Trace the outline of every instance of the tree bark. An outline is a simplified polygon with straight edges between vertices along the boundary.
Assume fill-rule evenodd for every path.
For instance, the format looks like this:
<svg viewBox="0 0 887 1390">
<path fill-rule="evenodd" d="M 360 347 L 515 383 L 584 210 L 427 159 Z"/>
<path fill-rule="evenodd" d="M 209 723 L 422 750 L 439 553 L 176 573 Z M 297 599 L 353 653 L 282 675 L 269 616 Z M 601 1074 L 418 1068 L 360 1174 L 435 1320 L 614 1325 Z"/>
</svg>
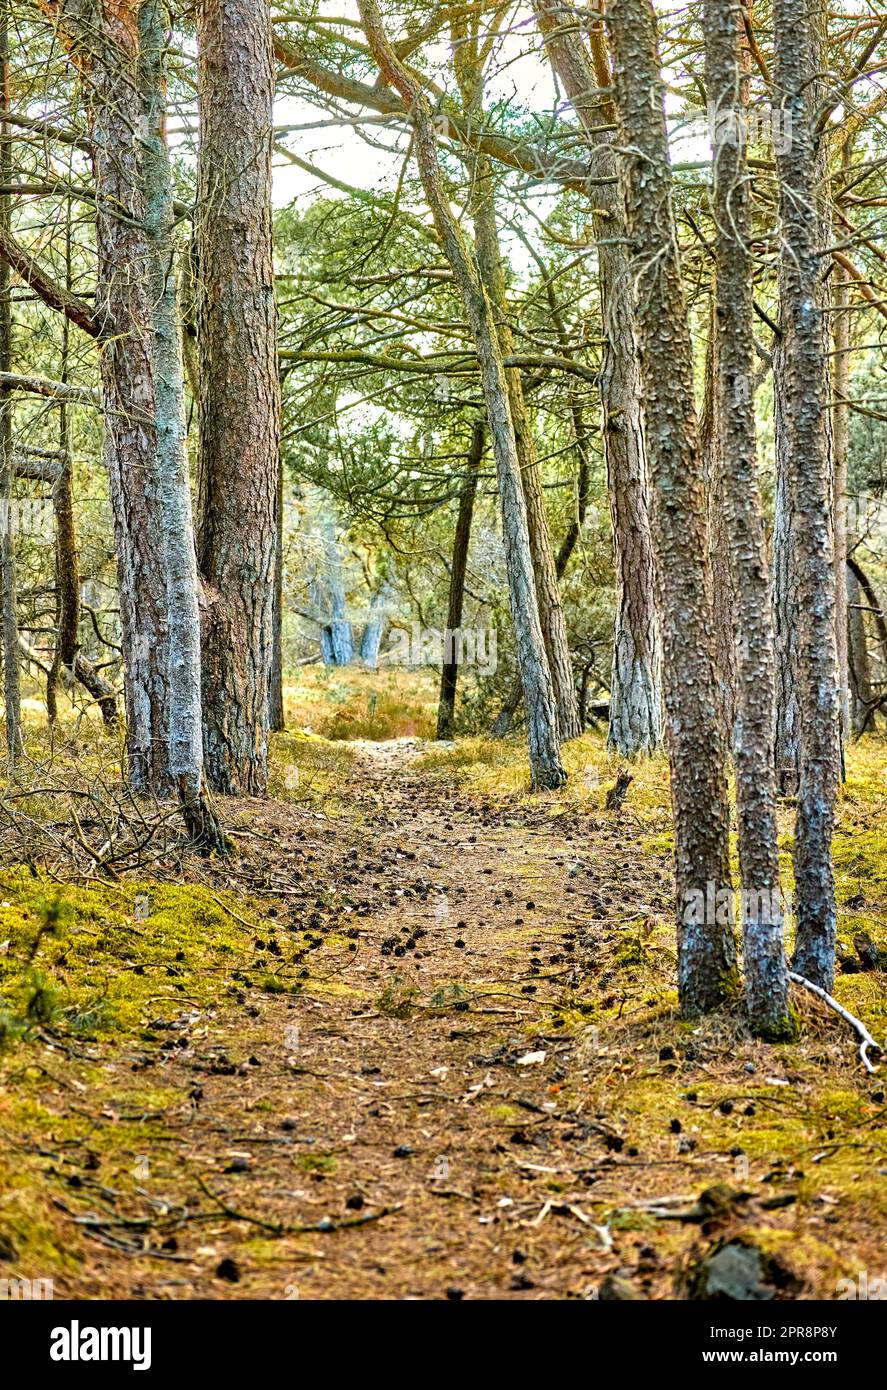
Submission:
<svg viewBox="0 0 887 1390">
<path fill-rule="evenodd" d="M 0 566 L 0 608 L 2 612 L 3 677 L 8 776 L 13 779 L 22 746 L 20 698 L 20 676 L 16 595 L 13 499 L 15 468 L 13 453 L 13 408 L 11 394 L 7 389 L 0 389 Z M 10 373 L 12 362 L 12 323 L 9 264 L 4 259 L 0 263 L 0 371 Z M 10 109 L 9 64 L 9 0 L 3 0 L 0 16 L 0 89 L 3 111 Z M 0 124 L 0 181 L 4 186 L 10 184 L 12 165 L 11 130 L 8 122 L 4 119 Z M 0 195 L 0 231 L 9 231 L 11 217 L 11 204 L 9 195 Z"/>
<path fill-rule="evenodd" d="M 778 792 L 783 797 L 793 797 L 797 794 L 800 764 L 800 718 L 798 676 L 800 666 L 798 576 L 793 549 L 793 506 L 789 486 L 791 444 L 782 385 L 785 378 L 784 346 L 781 339 L 774 345 L 773 360 L 774 407 L 774 432 L 776 463 L 776 486 L 773 537 L 773 592 L 772 597 L 776 667 L 776 689 L 774 759 Z"/>
<path fill-rule="evenodd" d="M 551 675 L 541 629 L 529 541 L 527 516 L 505 374 L 495 320 L 487 294 L 441 185 L 432 111 L 420 87 L 396 56 L 383 27 L 376 0 L 358 0 L 366 34 L 383 79 L 396 89 L 414 121 L 414 148 L 426 197 L 464 304 L 477 351 L 501 499 L 504 545 L 509 584 L 510 605 L 526 709 L 531 778 L 534 788 L 555 789 L 567 779 L 560 757 L 557 720 Z"/>
<path fill-rule="evenodd" d="M 709 355 L 711 432 L 715 441 L 711 492 L 718 515 L 711 533 L 726 553 L 727 573 L 722 575 L 719 548 L 713 544 L 715 621 L 729 632 L 731 649 L 722 653 L 721 680 L 725 741 L 730 735 L 736 717 L 735 761 L 745 990 L 749 1020 L 753 1033 L 776 1040 L 790 1034 L 790 1018 L 779 869 L 775 775 L 772 749 L 774 701 L 773 639 L 765 529 L 757 472 L 754 406 L 753 263 L 750 248 L 752 235 L 741 63 L 742 0 L 704 0 L 705 78 L 714 153 L 712 208 L 715 225 L 716 284 Z"/>
<path fill-rule="evenodd" d="M 179 797 L 188 830 L 202 852 L 223 850 L 228 846 L 203 785 L 203 749 L 201 692 L 201 638 L 198 599 L 198 585 L 186 439 L 185 387 L 173 233 L 173 187 L 166 137 L 165 88 L 166 13 L 161 0 L 144 0 L 138 15 L 140 46 L 139 73 L 144 114 L 143 167 L 146 230 L 149 254 L 147 267 L 152 309 L 152 358 L 155 392 L 156 467 L 162 520 L 168 639 L 168 770 Z"/>
<path fill-rule="evenodd" d="M 163 516 L 157 467 L 153 354 L 152 302 L 146 269 L 150 259 L 143 180 L 141 143 L 132 137 L 142 126 L 144 114 L 139 81 L 139 34 L 133 11 L 126 7 L 103 6 L 96 0 L 60 0 L 59 13 L 74 62 L 84 83 L 90 120 L 96 200 L 97 286 L 95 318 L 102 325 L 101 361 L 105 456 L 114 523 L 125 682 L 129 782 L 136 792 L 166 795 L 172 790 L 169 761 L 169 652 Z"/>
<path fill-rule="evenodd" d="M 625 756 L 652 752 L 662 741 L 661 650 L 657 614 L 638 355 L 631 300 L 631 269 L 623 211 L 616 182 L 593 186 L 593 227 L 597 244 L 599 290 L 606 337 L 600 380 L 604 446 L 612 527 L 616 584 L 616 608 L 608 744 Z M 580 122 L 599 177 L 615 173 L 612 126 L 615 122 L 609 58 L 602 21 L 591 26 L 591 54 L 584 46 L 575 9 L 561 0 L 535 0 L 536 17 L 553 67 Z"/>
<path fill-rule="evenodd" d="M 70 419 L 67 404 L 61 403 L 58 414 L 59 451 L 61 459 L 59 476 L 53 488 L 53 502 L 55 526 L 55 546 L 57 635 L 50 674 L 47 680 L 47 711 L 51 726 L 57 718 L 57 690 L 60 673 L 65 670 L 73 680 L 74 663 L 78 648 L 80 608 L 80 586 L 79 559 L 75 529 Z M 61 379 L 66 382 L 68 374 L 70 338 L 70 322 L 65 318 L 62 323 Z M 66 290 L 70 288 L 71 268 L 71 201 L 66 204 Z M 116 726 L 116 701 L 114 723 Z"/>
<path fill-rule="evenodd" d="M 271 239 L 271 143 L 275 86 L 268 0 L 201 0 L 198 10 L 199 100 L 201 135 L 198 175 L 198 311 L 200 358 L 200 468 L 198 566 L 204 582 L 203 661 L 204 748 L 208 781 L 219 792 L 261 795 L 266 790 L 269 674 L 273 656 L 273 621 L 280 399 L 276 347 L 276 317 Z"/>
<path fill-rule="evenodd" d="M 465 583 L 471 528 L 479 471 L 484 451 L 485 437 L 484 422 L 479 420 L 474 425 L 466 463 L 466 475 L 460 495 L 457 519 L 454 537 L 448 600 L 447 634 L 455 634 L 461 629 Z M 458 660 L 455 648 L 451 646 L 451 660 L 443 659 L 436 734 L 438 740 L 452 739 L 458 676 Z"/>
<path fill-rule="evenodd" d="M 850 393 L 850 347 L 849 282 L 836 271 L 832 283 L 833 330 L 831 339 L 834 349 L 832 376 L 833 409 L 832 414 L 832 434 L 834 485 L 835 613 L 840 726 L 842 750 L 851 733 L 848 636 L 848 576 L 847 563 L 848 541 L 849 408 L 846 403 Z"/>
<path fill-rule="evenodd" d="M 528 533 L 541 628 L 552 679 L 560 739 L 565 742 L 581 734 L 577 699 L 566 625 L 537 456 L 519 370 L 512 367 L 505 372 L 519 467 L 527 514 Z M 479 272 L 497 324 L 499 349 L 504 359 L 515 354 L 496 219 L 492 164 L 486 156 L 478 156 L 470 194 Z"/>
<path fill-rule="evenodd" d="M 828 371 L 827 338 L 820 285 L 823 222 L 818 205 L 818 166 L 815 138 L 816 104 L 811 85 L 820 68 L 818 0 L 774 0 L 775 92 L 774 121 L 791 118 L 790 138 L 776 141 L 781 237 L 780 269 L 781 387 L 785 416 L 787 491 L 791 512 L 791 547 L 797 577 L 798 641 L 802 658 L 798 675 L 800 768 L 794 850 L 797 937 L 792 969 L 826 990 L 833 988 L 836 916 L 831 850 L 839 760 L 839 721 L 836 659 L 833 512 L 828 433 Z"/>
<path fill-rule="evenodd" d="M 278 456 L 277 494 L 276 501 L 276 543 L 274 573 L 274 587 L 272 657 L 269 679 L 269 729 L 273 732 L 282 732 L 285 728 L 283 688 L 283 564 L 284 514 L 284 495 L 282 459 Z"/>
<path fill-rule="evenodd" d="M 719 392 L 720 374 L 725 368 L 721 360 L 720 339 L 723 327 L 716 312 L 717 284 L 713 287 L 708 340 L 706 346 L 703 398 L 699 427 L 708 510 L 709 557 L 712 587 L 712 608 L 715 619 L 713 635 L 719 696 L 720 718 L 725 747 L 732 747 L 736 726 L 737 704 L 737 673 L 735 657 L 736 596 L 730 560 L 730 540 L 725 513 L 725 471 L 730 465 L 725 453 L 726 445 Z"/>
<path fill-rule="evenodd" d="M 577 737 L 581 732 L 567 629 L 533 434 L 519 368 L 506 368 L 508 397 L 527 515 L 528 530 L 540 620 L 551 675 L 561 742 Z M 496 324 L 499 349 L 504 360 L 516 355 L 496 214 L 494 164 L 488 155 L 478 153 L 473 164 L 468 199 L 473 225 L 478 269 Z M 477 28 L 471 33 L 463 18 L 458 17 L 451 22 L 455 69 L 466 116 L 479 124 L 484 124 L 483 67 L 478 51 Z"/>
<path fill-rule="evenodd" d="M 854 737 L 860 737 L 870 723 L 874 706 L 873 684 L 861 590 L 856 574 L 848 566 L 847 583 L 848 605 L 848 657 L 851 703 L 851 729 Z"/>
<path fill-rule="evenodd" d="M 655 19 L 650 0 L 615 0 L 606 15 L 615 57 L 615 93 L 623 155 L 622 176 L 629 234 L 635 256 L 636 332 L 639 345 L 647 457 L 651 483 L 651 519 L 663 644 L 667 735 L 675 829 L 675 872 L 678 912 L 678 971 L 681 1008 L 686 1017 L 715 1008 L 734 987 L 736 960 L 732 928 L 709 905 L 730 888 L 728 843 L 729 811 L 713 649 L 705 499 L 694 396 L 692 351 L 681 276 Z"/>
</svg>

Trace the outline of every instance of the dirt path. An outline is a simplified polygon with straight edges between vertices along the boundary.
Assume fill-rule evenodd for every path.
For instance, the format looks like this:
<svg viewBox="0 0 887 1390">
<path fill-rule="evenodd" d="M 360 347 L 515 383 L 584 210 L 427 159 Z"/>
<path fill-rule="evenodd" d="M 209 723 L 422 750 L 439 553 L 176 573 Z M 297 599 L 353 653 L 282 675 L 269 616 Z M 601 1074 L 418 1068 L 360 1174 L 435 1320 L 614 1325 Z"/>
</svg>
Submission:
<svg viewBox="0 0 887 1390">
<path fill-rule="evenodd" d="M 529 810 L 470 799 L 451 781 L 415 769 L 418 744 L 359 745 L 350 788 L 355 818 L 326 822 L 280 805 L 241 805 L 241 824 L 259 824 L 272 908 L 255 946 L 298 966 L 298 994 L 271 993 L 239 978 L 211 1011 L 168 1009 L 147 1037 L 77 1055 L 54 1051 L 40 1082 L 41 1103 L 62 1121 L 82 1113 L 82 1133 L 61 1143 L 20 1133 L 18 1151 L 35 1204 L 65 1239 L 68 1267 L 53 1270 L 57 1297 L 367 1298 L 588 1297 L 631 1289 L 637 1297 L 673 1295 L 679 1270 L 694 1250 L 740 1227 L 769 1232 L 780 1251 L 807 1242 L 796 1288 L 827 1298 L 835 1267 L 860 1251 L 870 1213 L 864 1202 L 805 1203 L 801 1153 L 859 1124 L 859 1116 L 817 1111 L 810 1094 L 823 1059 L 838 1070 L 832 1090 L 868 1100 L 852 1055 L 830 1031 L 803 1054 L 759 1048 L 728 1019 L 689 1029 L 665 1007 L 674 963 L 652 933 L 669 909 L 664 861 L 642 853 L 630 815 L 551 819 L 544 802 Z M 756 1194 L 704 1225 L 655 1219 L 640 1205 L 655 1198 L 686 1203 L 715 1182 Z"/>
</svg>

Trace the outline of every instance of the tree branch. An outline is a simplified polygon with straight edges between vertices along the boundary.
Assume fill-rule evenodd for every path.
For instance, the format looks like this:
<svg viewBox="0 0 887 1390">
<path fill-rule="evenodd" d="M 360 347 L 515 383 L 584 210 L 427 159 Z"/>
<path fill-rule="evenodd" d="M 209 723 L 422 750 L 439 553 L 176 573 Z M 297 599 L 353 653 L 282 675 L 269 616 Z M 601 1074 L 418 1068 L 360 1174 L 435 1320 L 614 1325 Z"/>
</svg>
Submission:
<svg viewBox="0 0 887 1390">
<path fill-rule="evenodd" d="M 0 226 L 0 256 L 20 278 L 50 307 L 62 313 L 84 332 L 93 337 L 100 337 L 99 327 L 87 303 L 56 283 L 40 266 L 27 250 L 6 227 Z"/>
</svg>

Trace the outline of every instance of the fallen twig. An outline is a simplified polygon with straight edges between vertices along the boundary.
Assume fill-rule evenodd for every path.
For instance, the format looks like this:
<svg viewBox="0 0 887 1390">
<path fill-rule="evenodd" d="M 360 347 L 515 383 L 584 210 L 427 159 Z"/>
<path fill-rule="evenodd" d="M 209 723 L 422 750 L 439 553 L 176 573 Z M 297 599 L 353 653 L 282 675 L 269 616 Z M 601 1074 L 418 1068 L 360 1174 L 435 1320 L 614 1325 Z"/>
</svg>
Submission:
<svg viewBox="0 0 887 1390">
<path fill-rule="evenodd" d="M 835 998 L 822 988 L 799 974 L 789 971 L 788 976 L 790 980 L 812 992 L 848 1023 L 857 1033 L 861 1040 L 859 1055 L 868 1073 L 873 1075 L 876 1070 L 867 1057 L 867 1049 L 871 1048 L 880 1055 L 884 1050 L 875 1040 L 862 1022 L 842 1006 Z"/>
<path fill-rule="evenodd" d="M 203 1192 L 220 1207 L 223 1212 L 233 1219 L 245 1221 L 270 1231 L 279 1236 L 295 1234 L 316 1233 L 329 1233 L 343 1229 L 356 1227 L 379 1220 L 400 1210 L 403 1204 L 385 1207 L 357 1217 L 334 1221 L 329 1218 L 324 1218 L 315 1223 L 288 1225 L 276 1222 L 269 1222 L 231 1208 L 226 1202 L 210 1189 L 203 1179 L 198 1175 L 197 1181 Z"/>
</svg>

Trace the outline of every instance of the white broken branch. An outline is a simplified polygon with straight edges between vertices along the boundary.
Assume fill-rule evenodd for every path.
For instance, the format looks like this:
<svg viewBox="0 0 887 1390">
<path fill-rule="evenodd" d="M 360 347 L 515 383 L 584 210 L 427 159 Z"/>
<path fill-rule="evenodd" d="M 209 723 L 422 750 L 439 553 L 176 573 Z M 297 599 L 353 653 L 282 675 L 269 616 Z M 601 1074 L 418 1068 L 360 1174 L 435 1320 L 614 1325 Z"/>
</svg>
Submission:
<svg viewBox="0 0 887 1390">
<path fill-rule="evenodd" d="M 880 1055 L 884 1049 L 877 1043 L 863 1023 L 840 1004 L 835 998 L 822 988 L 804 977 L 792 971 L 788 971 L 789 979 L 814 994 L 824 1002 L 853 1028 L 861 1039 L 859 1054 L 867 1071 L 872 1075 L 876 1069 L 871 1063 L 867 1055 L 867 1049 L 871 1048 Z"/>
</svg>

